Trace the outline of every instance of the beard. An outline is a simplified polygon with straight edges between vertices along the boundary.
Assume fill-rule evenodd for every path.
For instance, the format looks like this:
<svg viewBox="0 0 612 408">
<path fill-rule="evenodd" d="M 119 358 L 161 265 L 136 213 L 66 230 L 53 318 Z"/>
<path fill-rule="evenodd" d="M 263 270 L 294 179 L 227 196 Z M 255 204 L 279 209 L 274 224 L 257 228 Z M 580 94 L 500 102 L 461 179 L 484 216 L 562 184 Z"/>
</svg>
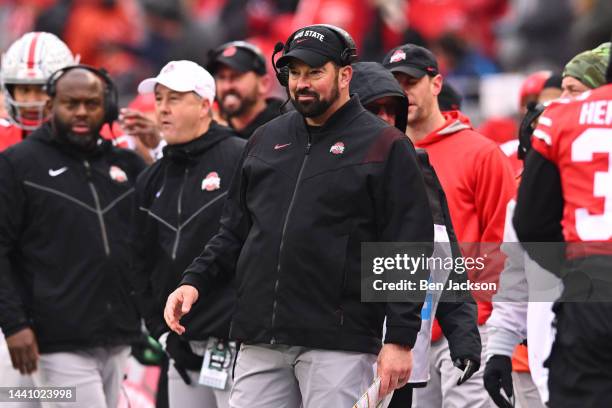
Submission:
<svg viewBox="0 0 612 408">
<path fill-rule="evenodd" d="M 291 98 L 291 102 L 297 111 L 305 117 L 308 118 L 322 116 L 339 97 L 339 89 L 336 82 L 329 98 L 330 99 L 321 99 L 320 94 L 313 91 L 304 90 L 300 91 L 296 91 L 294 98 Z M 313 97 L 313 100 L 308 102 L 300 102 L 297 98 L 302 95 L 303 96 L 309 96 Z"/>
<path fill-rule="evenodd" d="M 53 119 L 53 125 L 57 137 L 61 140 L 81 151 L 91 151 L 96 148 L 99 137 L 99 132 L 103 124 L 100 124 L 92 128 L 90 132 L 83 134 L 77 134 L 72 131 L 72 125 L 62 121 L 55 116 Z"/>
<path fill-rule="evenodd" d="M 256 91 L 250 94 L 243 96 L 238 93 L 234 91 L 228 91 L 223 97 L 220 101 L 219 105 L 224 116 L 228 118 L 239 117 L 243 115 L 251 109 L 257 102 L 257 96 Z M 237 99 L 239 103 L 234 106 L 228 107 L 226 103 L 227 97 L 232 97 Z"/>
</svg>

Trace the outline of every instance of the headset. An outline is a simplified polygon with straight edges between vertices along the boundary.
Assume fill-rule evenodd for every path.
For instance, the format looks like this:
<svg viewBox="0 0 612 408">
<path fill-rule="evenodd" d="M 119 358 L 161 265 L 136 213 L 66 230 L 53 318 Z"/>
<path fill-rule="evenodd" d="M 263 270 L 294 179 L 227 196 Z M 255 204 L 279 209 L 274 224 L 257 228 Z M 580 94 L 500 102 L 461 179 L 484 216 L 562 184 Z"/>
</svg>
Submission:
<svg viewBox="0 0 612 408">
<path fill-rule="evenodd" d="M 208 64 L 208 68 L 212 68 L 216 61 L 222 54 L 225 50 L 231 47 L 239 48 L 251 53 L 255 56 L 254 71 L 257 73 L 266 73 L 266 60 L 264 55 L 260 48 L 254 45 L 244 41 L 234 41 L 223 44 L 215 49 L 208 52 L 209 63 Z"/>
<path fill-rule="evenodd" d="M 119 111 L 118 102 L 118 91 L 116 86 L 105 69 L 98 69 L 89 65 L 81 64 L 76 65 L 70 65 L 55 71 L 48 79 L 45 86 L 46 93 L 53 98 L 56 94 L 57 91 L 56 86 L 58 80 L 68 72 L 75 69 L 83 69 L 93 73 L 105 82 L 104 97 L 104 108 L 105 114 L 104 119 L 104 123 L 108 123 L 110 127 L 114 121 L 118 118 Z"/>
<path fill-rule="evenodd" d="M 318 27 L 323 27 L 328 29 L 334 33 L 343 45 L 343 49 L 340 55 L 340 65 L 343 66 L 349 65 L 357 60 L 357 48 L 355 42 L 348 32 L 336 26 L 328 24 L 316 24 L 301 28 L 292 33 L 285 43 L 279 42 L 275 45 L 273 54 L 272 55 L 272 65 L 275 71 L 277 79 L 283 87 L 288 87 L 289 70 L 287 66 L 278 69 L 276 65 L 275 56 L 282 51 L 283 55 L 287 54 L 289 52 L 291 43 L 298 32 Z"/>
</svg>

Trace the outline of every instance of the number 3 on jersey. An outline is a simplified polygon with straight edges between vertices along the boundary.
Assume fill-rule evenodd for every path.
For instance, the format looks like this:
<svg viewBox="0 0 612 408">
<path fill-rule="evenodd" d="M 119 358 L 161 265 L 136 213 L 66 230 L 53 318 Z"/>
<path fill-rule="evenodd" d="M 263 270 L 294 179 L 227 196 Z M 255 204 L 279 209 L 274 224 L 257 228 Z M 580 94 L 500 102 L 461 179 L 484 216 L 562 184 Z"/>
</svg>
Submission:
<svg viewBox="0 0 612 408">
<path fill-rule="evenodd" d="M 576 231 L 579 237 L 583 241 L 604 241 L 612 239 L 612 129 L 606 128 L 590 128 L 585 131 L 576 138 L 572 144 L 571 149 L 571 156 L 572 162 L 592 162 L 594 159 L 594 154 L 608 154 L 608 167 L 607 171 L 598 171 L 594 173 L 593 197 L 604 198 L 604 209 L 603 214 L 591 214 L 587 208 L 578 208 L 575 212 L 575 219 Z"/>
</svg>

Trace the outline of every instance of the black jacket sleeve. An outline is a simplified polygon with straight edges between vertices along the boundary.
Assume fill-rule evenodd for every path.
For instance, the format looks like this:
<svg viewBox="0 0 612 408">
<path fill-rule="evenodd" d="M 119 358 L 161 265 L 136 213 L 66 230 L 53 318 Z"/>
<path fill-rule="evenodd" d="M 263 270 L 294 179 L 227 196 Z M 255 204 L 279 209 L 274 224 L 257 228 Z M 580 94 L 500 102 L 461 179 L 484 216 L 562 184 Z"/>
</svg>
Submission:
<svg viewBox="0 0 612 408">
<path fill-rule="evenodd" d="M 379 207 L 383 213 L 377 215 L 377 219 L 381 220 L 379 242 L 396 242 L 417 243 L 418 251 L 427 257 L 431 255 L 433 249 L 434 227 L 427 194 L 422 175 L 417 162 L 415 150 L 412 144 L 405 136 L 393 142 L 385 165 L 384 178 L 382 182 L 382 197 L 384 205 Z M 385 342 L 406 345 L 413 347 L 421 324 L 420 317 L 423 301 L 415 302 L 390 302 L 386 304 L 387 329 Z M 420 276 L 427 271 L 422 271 L 414 276 Z"/>
<path fill-rule="evenodd" d="M 202 253 L 191 264 L 184 273 L 180 285 L 192 285 L 202 294 L 209 282 L 220 280 L 230 281 L 234 276 L 237 261 L 251 226 L 251 220 L 245 205 L 246 186 L 248 181 L 247 176 L 243 170 L 243 165 L 250 149 L 250 142 L 245 148 L 235 170 L 225 203 L 220 221 L 220 227 L 218 232 L 206 245 Z M 255 140 L 256 132 L 249 141 Z"/>
<path fill-rule="evenodd" d="M 443 302 L 439 303 L 436 311 L 436 315 L 442 331 L 448 342 L 451 358 L 452 360 L 469 358 L 467 359 L 480 363 L 482 346 L 480 336 L 477 325 L 477 306 L 474 301 L 458 302 Z"/>
<path fill-rule="evenodd" d="M 9 336 L 23 328 L 29 326 L 29 321 L 22 297 L 26 290 L 22 282 L 23 277 L 16 275 L 16 271 L 11 267 L 10 256 L 16 250 L 20 235 L 25 211 L 25 194 L 8 159 L 0 153 L 0 326 L 5 336 Z"/>
<path fill-rule="evenodd" d="M 146 325 L 147 329 L 153 337 L 157 338 L 164 332 L 169 330 L 163 319 L 163 308 L 158 303 L 154 296 L 151 279 L 151 274 L 155 266 L 153 262 L 158 258 L 150 253 L 157 247 L 158 239 L 156 224 L 148 214 L 150 208 L 149 195 L 147 189 L 150 172 L 145 172 L 139 177 L 135 187 L 135 197 L 134 220 L 131 227 L 130 238 L 131 251 L 130 275 L 136 294 L 137 305 Z"/>
<path fill-rule="evenodd" d="M 542 267 L 557 274 L 564 257 L 564 245 L 551 244 L 547 245 L 539 244 L 543 242 L 560 243 L 564 241 L 561 224 L 564 204 L 559 171 L 557 167 L 535 150 L 531 150 L 527 156 L 518 194 L 517 203 L 513 219 L 513 223 L 517 236 L 530 257 Z"/>
</svg>

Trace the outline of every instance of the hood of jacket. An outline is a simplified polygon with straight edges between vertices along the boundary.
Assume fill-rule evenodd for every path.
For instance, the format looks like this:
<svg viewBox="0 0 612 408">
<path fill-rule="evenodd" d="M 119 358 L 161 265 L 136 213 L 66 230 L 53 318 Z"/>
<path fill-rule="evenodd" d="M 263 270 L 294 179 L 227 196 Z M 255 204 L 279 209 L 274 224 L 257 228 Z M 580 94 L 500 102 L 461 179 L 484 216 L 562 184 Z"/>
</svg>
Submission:
<svg viewBox="0 0 612 408">
<path fill-rule="evenodd" d="M 390 96 L 397 97 L 400 102 L 396 114 L 395 127 L 405 133 L 407 122 L 408 100 L 399 84 L 391 72 L 385 68 L 382 64 L 375 62 L 359 62 L 352 65 L 353 69 L 353 75 L 350 85 L 350 94 L 357 93 L 363 106 L 383 97 Z"/>
<path fill-rule="evenodd" d="M 417 147 L 425 147 L 435 143 L 448 136 L 467 129 L 473 129 L 469 118 L 457 110 L 451 111 L 442 112 L 446 122 L 438 129 L 432 132 L 423 139 L 415 143 Z"/>
</svg>

